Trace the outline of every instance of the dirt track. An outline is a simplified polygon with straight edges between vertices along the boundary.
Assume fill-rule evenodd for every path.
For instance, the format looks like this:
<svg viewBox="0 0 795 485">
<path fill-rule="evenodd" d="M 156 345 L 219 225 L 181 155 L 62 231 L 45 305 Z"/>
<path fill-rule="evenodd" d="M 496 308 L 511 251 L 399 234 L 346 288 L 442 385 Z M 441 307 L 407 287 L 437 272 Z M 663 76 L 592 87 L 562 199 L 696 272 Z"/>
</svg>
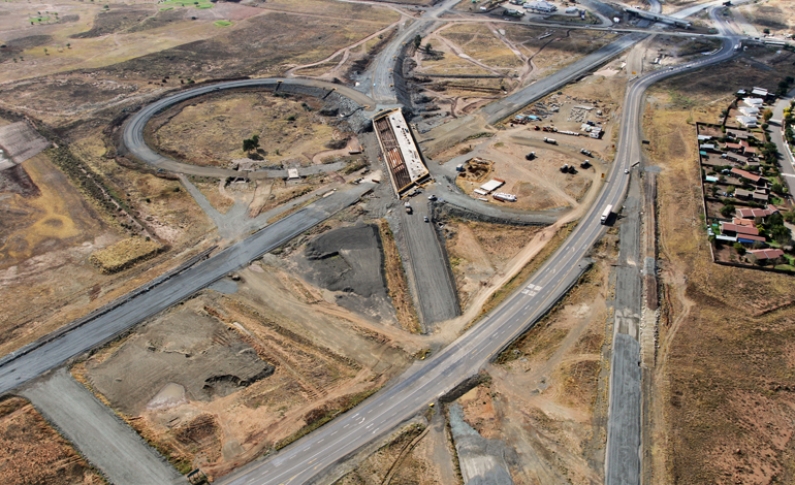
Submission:
<svg viewBox="0 0 795 485">
<path fill-rule="evenodd" d="M 79 451 L 115 485 L 167 485 L 187 482 L 178 472 L 169 465 L 132 430 L 119 420 L 86 389 L 71 378 L 65 369 L 60 369 L 50 377 L 34 384 L 22 392 L 46 418 L 52 423 L 71 441 L 78 444 Z"/>
</svg>

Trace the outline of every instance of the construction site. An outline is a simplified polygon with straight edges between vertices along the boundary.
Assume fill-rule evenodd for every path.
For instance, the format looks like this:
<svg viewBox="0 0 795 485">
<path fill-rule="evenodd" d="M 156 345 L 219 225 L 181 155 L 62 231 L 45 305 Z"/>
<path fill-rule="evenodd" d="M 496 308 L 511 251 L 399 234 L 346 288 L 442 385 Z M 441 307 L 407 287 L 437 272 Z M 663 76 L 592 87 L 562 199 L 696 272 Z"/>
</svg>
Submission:
<svg viewBox="0 0 795 485">
<path fill-rule="evenodd" d="M 155 485 L 330 483 L 337 484 L 546 484 L 789 483 L 795 479 L 791 448 L 791 276 L 711 263 L 709 235 L 702 221 L 721 217 L 701 197 L 702 128 L 726 119 L 738 89 L 764 93 L 771 115 L 759 111 L 749 136 L 767 158 L 758 178 L 774 180 L 778 232 L 791 227 L 795 207 L 787 183 L 793 165 L 786 127 L 793 84 L 792 8 L 782 0 L 737 5 L 678 1 L 620 5 L 602 1 L 568 2 L 270 0 L 266 2 L 165 1 L 32 3 L 6 2 L 0 10 L 0 382 L 0 473 L 8 483 Z M 790 250 L 794 238 L 779 233 L 767 243 Z"/>
</svg>

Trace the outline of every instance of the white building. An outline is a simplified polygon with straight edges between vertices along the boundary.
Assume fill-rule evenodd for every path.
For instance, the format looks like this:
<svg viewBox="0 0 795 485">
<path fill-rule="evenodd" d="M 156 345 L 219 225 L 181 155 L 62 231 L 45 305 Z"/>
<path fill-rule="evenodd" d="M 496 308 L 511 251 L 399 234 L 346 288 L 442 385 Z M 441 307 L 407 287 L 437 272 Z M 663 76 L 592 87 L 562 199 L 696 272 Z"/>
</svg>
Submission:
<svg viewBox="0 0 795 485">
<path fill-rule="evenodd" d="M 765 97 L 768 95 L 768 91 L 766 89 L 758 87 L 754 87 L 751 94 L 755 96 Z"/>
<path fill-rule="evenodd" d="M 480 186 L 480 189 L 488 193 L 493 191 L 504 185 L 505 181 L 500 179 L 493 179 Z"/>
<path fill-rule="evenodd" d="M 524 4 L 524 8 L 535 12 L 544 13 L 552 13 L 557 11 L 557 6 L 554 5 L 542 0 L 529 2 Z"/>
<path fill-rule="evenodd" d="M 741 106 L 738 110 L 743 116 L 752 117 L 757 117 L 759 114 L 759 109 L 755 107 L 743 106 Z"/>
<path fill-rule="evenodd" d="M 763 98 L 759 98 L 747 97 L 742 100 L 742 104 L 746 106 L 760 108 L 763 106 L 764 102 Z"/>
<path fill-rule="evenodd" d="M 742 126 L 749 128 L 753 128 L 757 127 L 758 123 L 756 117 L 741 116 L 737 116 L 736 119 Z"/>
</svg>

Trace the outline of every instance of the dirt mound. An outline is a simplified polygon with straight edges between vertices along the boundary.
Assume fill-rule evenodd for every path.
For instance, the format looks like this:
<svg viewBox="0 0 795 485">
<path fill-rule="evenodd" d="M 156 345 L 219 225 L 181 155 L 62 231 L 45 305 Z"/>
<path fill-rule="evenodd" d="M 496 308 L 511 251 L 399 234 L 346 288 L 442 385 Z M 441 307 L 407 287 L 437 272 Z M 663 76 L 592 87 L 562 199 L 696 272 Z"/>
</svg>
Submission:
<svg viewBox="0 0 795 485">
<path fill-rule="evenodd" d="M 260 359 L 254 349 L 244 342 L 236 333 L 205 314 L 199 308 L 187 308 L 183 306 L 146 325 L 140 331 L 132 335 L 103 361 L 90 360 L 86 365 L 87 377 L 95 388 L 109 400 L 113 406 L 129 414 L 138 414 L 165 386 L 174 383 L 184 386 L 187 399 L 206 401 L 225 396 L 271 375 L 275 369 L 272 365 Z"/>
<path fill-rule="evenodd" d="M 96 266 L 104 273 L 113 273 L 121 271 L 130 267 L 137 263 L 153 257 L 164 249 L 158 242 L 140 237 L 131 237 L 120 241 L 108 247 L 94 252 L 88 260 Z"/>
<path fill-rule="evenodd" d="M 363 225 L 354 227 L 341 228 L 322 235 L 308 244 L 305 253 L 307 260 L 312 261 L 313 271 L 311 277 L 318 285 L 333 291 L 342 291 L 353 292 L 367 298 L 378 292 L 383 292 L 384 282 L 381 271 L 380 239 L 376 225 Z"/>
<path fill-rule="evenodd" d="M 335 292 L 342 292 L 336 295 L 337 303 L 351 310 L 383 318 L 394 320 L 394 311 L 388 300 L 386 283 L 383 271 L 382 247 L 378 227 L 374 225 L 358 225 L 353 227 L 344 227 L 327 232 L 308 243 L 299 263 L 305 278 L 317 286 Z"/>
</svg>

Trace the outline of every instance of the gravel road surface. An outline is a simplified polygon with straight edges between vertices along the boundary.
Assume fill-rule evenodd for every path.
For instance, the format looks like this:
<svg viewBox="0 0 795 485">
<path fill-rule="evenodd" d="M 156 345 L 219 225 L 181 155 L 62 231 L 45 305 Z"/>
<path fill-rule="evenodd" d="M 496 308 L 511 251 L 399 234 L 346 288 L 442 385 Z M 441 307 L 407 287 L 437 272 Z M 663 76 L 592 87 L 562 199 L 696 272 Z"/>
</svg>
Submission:
<svg viewBox="0 0 795 485">
<path fill-rule="evenodd" d="M 61 368 L 46 378 L 36 382 L 21 393 L 29 399 L 37 410 L 77 447 L 90 463 L 98 468 L 113 485 L 155 485 L 188 484 L 187 479 L 180 474 L 140 437 L 136 432 L 114 415 L 112 411 L 101 403 L 83 386 L 71 378 L 66 369 Z"/>
<path fill-rule="evenodd" d="M 639 260 L 640 218 L 640 197 L 639 182 L 633 176 L 624 206 L 624 215 L 620 228 L 619 258 L 615 273 L 616 277 L 615 319 L 611 365 L 608 429 L 606 451 L 606 484 L 640 484 L 640 464 L 641 380 L 639 330 L 642 299 L 642 285 Z"/>
<path fill-rule="evenodd" d="M 358 200 L 363 194 L 372 189 L 373 184 L 361 184 L 323 198 L 220 252 L 214 256 L 169 279 L 148 291 L 143 292 L 104 314 L 19 356 L 6 360 L 0 368 L 0 394 L 7 392 L 64 363 L 68 360 L 88 350 L 99 346 L 131 328 L 135 325 L 181 301 L 229 273 L 246 265 L 254 259 L 280 246 Z"/>
</svg>

